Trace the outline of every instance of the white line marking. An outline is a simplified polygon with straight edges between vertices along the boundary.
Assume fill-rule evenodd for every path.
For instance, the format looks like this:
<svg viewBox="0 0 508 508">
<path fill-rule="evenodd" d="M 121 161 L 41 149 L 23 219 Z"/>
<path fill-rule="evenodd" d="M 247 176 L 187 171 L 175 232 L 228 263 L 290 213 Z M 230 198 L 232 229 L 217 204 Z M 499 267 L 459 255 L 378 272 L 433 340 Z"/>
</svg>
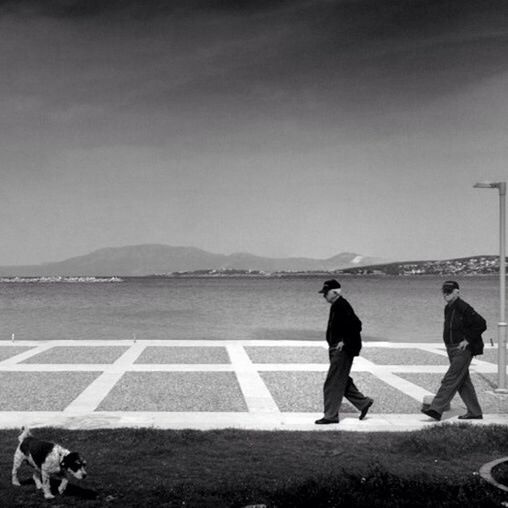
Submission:
<svg viewBox="0 0 508 508">
<path fill-rule="evenodd" d="M 43 344 L 26 351 L 25 351 L 0 362 L 0 366 L 9 365 L 13 365 L 44 352 L 54 347 L 53 344 Z M 15 344 L 19 346 L 21 344 Z"/>
<path fill-rule="evenodd" d="M 97 378 L 75 399 L 64 409 L 64 413 L 81 412 L 85 413 L 92 412 L 96 409 L 101 402 L 113 388 L 123 375 L 127 367 L 131 366 L 145 349 L 146 345 L 142 343 L 141 344 L 135 343 L 121 356 L 112 364 L 118 370 L 105 371 Z"/>
<path fill-rule="evenodd" d="M 236 344 L 227 346 L 227 351 L 234 369 L 249 412 L 257 413 L 264 412 L 280 412 L 267 387 L 241 344 Z"/>
<path fill-rule="evenodd" d="M 108 372 L 113 373 L 122 372 L 231 372 L 235 370 L 234 366 L 230 364 L 140 364 L 120 366 L 113 364 L 76 364 L 22 364 L 0 365 L 0 372 Z M 396 373 L 436 373 L 441 374 L 445 373 L 448 367 L 444 365 L 376 365 L 371 366 L 361 365 L 353 365 L 351 372 L 373 372 L 384 371 Z M 329 369 L 327 364 L 304 363 L 298 364 L 287 363 L 283 364 L 253 364 L 255 370 L 259 372 L 285 371 L 325 372 Z M 498 371 L 495 365 L 484 362 L 480 364 L 470 366 L 470 373 L 494 374 Z"/>
<path fill-rule="evenodd" d="M 428 391 L 413 383 L 382 369 L 375 369 L 372 373 L 377 377 L 394 388 L 420 402 L 423 402 L 423 397 L 426 395 L 434 395 L 433 393 Z"/>
<path fill-rule="evenodd" d="M 170 339 L 166 340 L 160 339 L 149 340 L 145 339 L 138 339 L 135 344 L 143 344 L 153 346 L 163 346 L 172 347 L 176 346 L 217 347 L 223 347 L 228 345 L 259 346 L 282 347 L 294 346 L 303 347 L 320 347 L 325 349 L 329 348 L 323 340 L 271 340 L 253 339 L 239 340 L 193 339 L 189 340 L 181 339 L 180 340 Z M 84 340 L 68 339 L 60 339 L 56 340 L 43 341 L 29 340 L 17 340 L 14 344 L 10 341 L 0 340 L 0 347 L 25 346 L 38 346 L 43 345 L 60 346 L 131 346 L 135 343 L 132 339 L 126 340 L 120 340 L 88 339 Z M 363 341 L 363 348 L 416 349 L 438 348 L 442 346 L 442 342 L 380 342 L 371 342 Z"/>
<path fill-rule="evenodd" d="M 21 364 L 23 365 L 15 364 L 17 365 L 0 366 L 0 372 L 63 372 L 67 371 L 76 372 L 85 371 L 117 373 L 132 372 L 224 372 L 230 372 L 234 371 L 234 367 L 230 364 L 140 364 L 130 365 L 102 364 Z"/>
</svg>

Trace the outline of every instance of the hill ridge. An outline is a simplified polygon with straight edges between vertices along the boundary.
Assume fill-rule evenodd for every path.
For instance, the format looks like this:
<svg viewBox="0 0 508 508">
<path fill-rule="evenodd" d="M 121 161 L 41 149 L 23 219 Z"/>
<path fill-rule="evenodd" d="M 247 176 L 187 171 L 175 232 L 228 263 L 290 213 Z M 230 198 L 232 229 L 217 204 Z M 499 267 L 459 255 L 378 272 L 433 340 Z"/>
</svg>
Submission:
<svg viewBox="0 0 508 508">
<path fill-rule="evenodd" d="M 38 265 L 0 267 L 0 276 L 6 277 L 13 276 L 139 276 L 157 274 L 170 274 L 174 272 L 205 270 L 256 270 L 266 272 L 291 271 L 334 271 L 354 266 L 360 266 L 386 261 L 379 258 L 369 257 L 354 253 L 341 253 L 326 259 L 317 259 L 302 257 L 275 258 L 259 256 L 244 252 L 229 254 L 212 253 L 196 247 L 174 246 L 159 244 L 142 244 L 119 247 L 104 247 L 83 255 L 72 257 L 62 261 L 45 263 Z"/>
</svg>

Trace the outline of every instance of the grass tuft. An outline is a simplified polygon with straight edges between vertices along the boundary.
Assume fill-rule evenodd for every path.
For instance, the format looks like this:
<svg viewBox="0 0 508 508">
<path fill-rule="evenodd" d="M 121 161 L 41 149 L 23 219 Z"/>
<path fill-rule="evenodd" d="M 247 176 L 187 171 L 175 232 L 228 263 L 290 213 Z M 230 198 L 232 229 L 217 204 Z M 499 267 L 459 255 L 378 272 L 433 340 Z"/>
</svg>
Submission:
<svg viewBox="0 0 508 508">
<path fill-rule="evenodd" d="M 416 433 L 410 433 L 406 439 L 402 440 L 398 446 L 399 452 L 430 453 L 434 453 L 435 457 L 444 458 L 461 454 L 466 454 L 481 451 L 486 451 L 495 452 L 499 450 L 508 449 L 508 432 L 505 426 L 498 425 L 480 426 L 475 426 L 473 430 L 469 424 L 465 423 L 459 424 L 447 424 L 430 427 L 422 430 Z M 436 440 L 440 443 L 439 448 L 436 448 Z"/>
</svg>

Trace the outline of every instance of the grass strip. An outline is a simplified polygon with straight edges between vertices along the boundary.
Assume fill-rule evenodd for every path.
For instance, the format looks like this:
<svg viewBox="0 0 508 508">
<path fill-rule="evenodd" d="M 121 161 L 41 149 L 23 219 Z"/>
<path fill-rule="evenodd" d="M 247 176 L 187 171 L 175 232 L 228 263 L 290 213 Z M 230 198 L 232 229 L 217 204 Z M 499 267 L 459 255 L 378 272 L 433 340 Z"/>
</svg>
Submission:
<svg viewBox="0 0 508 508">
<path fill-rule="evenodd" d="M 48 503 L 30 482 L 31 468 L 21 468 L 19 476 L 27 483 L 17 488 L 10 485 L 10 469 L 19 431 L 0 431 L 0 505 L 8 507 L 70 506 L 93 507 L 113 506 L 130 507 L 156 506 L 173 507 L 240 507 L 250 504 L 264 504 L 269 508 L 329 507 L 336 506 L 359 507 L 410 507 L 500 506 L 506 495 L 486 483 L 477 473 L 481 465 L 496 458 L 508 455 L 508 429 L 503 426 L 474 426 L 466 424 L 442 424 L 415 432 L 393 433 L 247 431 L 231 429 L 212 431 L 141 429 L 73 430 L 43 428 L 32 431 L 37 437 L 57 442 L 81 453 L 88 461 L 89 477 L 83 482 L 73 481 L 66 494 Z"/>
</svg>

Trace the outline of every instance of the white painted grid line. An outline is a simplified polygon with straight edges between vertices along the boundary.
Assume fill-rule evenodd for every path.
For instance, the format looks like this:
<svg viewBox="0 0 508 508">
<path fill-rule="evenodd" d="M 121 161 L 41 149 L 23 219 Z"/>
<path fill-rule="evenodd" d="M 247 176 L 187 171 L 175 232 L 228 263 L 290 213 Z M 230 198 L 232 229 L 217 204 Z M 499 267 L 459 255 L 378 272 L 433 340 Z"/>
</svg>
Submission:
<svg viewBox="0 0 508 508">
<path fill-rule="evenodd" d="M 399 391 L 400 391 L 411 397 L 421 403 L 423 401 L 423 397 L 427 395 L 434 395 L 433 393 L 426 390 L 417 385 L 383 369 L 379 369 L 372 373 L 381 380 Z"/>
<path fill-rule="evenodd" d="M 136 372 L 233 372 L 236 368 L 231 364 L 193 364 L 189 363 L 179 364 L 137 364 L 121 366 L 114 364 L 62 364 L 22 364 L 0 365 L 0 372 L 106 372 L 113 373 Z M 353 364 L 351 372 L 369 372 L 375 375 L 379 372 L 408 373 L 432 373 L 443 374 L 448 370 L 448 365 L 382 365 L 374 364 L 370 366 Z M 329 369 L 327 363 L 291 363 L 275 364 L 261 363 L 252 365 L 257 372 L 290 371 L 325 372 Z M 470 366 L 470 373 L 494 374 L 498 371 L 495 364 L 485 362 Z"/>
<path fill-rule="evenodd" d="M 263 412 L 278 413 L 279 409 L 267 387 L 241 344 L 236 344 L 227 346 L 227 350 L 233 366 L 244 398 L 249 411 L 255 413 Z"/>
<path fill-rule="evenodd" d="M 23 364 L 0 366 L 0 372 L 78 372 L 82 371 L 93 372 L 121 373 L 128 372 L 230 372 L 234 371 L 234 367 L 230 364 L 135 364 L 119 365 L 115 363 L 111 364 L 79 364 L 75 363 L 69 364 L 58 364 Z"/>
<path fill-rule="evenodd" d="M 145 349 L 146 345 L 142 343 L 135 343 L 121 356 L 112 364 L 117 369 L 113 371 L 105 371 L 97 378 L 75 399 L 64 409 L 64 413 L 70 413 L 81 412 L 86 413 L 94 411 L 113 388 L 123 375 L 127 367 L 131 366 Z"/>
<path fill-rule="evenodd" d="M 41 344 L 27 351 L 20 353 L 0 362 L 0 366 L 4 366 L 15 365 L 32 357 L 42 353 L 50 349 L 55 346 L 52 344 Z"/>
<path fill-rule="evenodd" d="M 380 366 L 365 358 L 361 358 L 362 362 L 361 362 L 364 369 L 370 372 L 379 379 L 401 392 L 413 398 L 419 402 L 423 401 L 423 395 L 432 395 L 433 394 L 417 385 L 398 376 L 387 370 L 384 366 Z"/>
<path fill-rule="evenodd" d="M 86 339 L 82 340 L 70 339 L 56 339 L 54 340 L 17 340 L 13 342 L 5 340 L 0 340 L 0 347 L 27 346 L 34 347 L 44 345 L 51 347 L 56 346 L 131 346 L 135 343 L 153 346 L 161 346 L 172 347 L 176 346 L 223 347 L 228 345 L 259 346 L 282 347 L 294 346 L 327 349 L 327 344 L 322 340 L 294 340 L 248 339 L 236 340 L 230 339 L 226 340 L 216 339 L 139 339 L 135 342 L 131 339 Z M 362 346 L 366 349 L 373 348 L 396 349 L 441 349 L 444 353 L 443 342 L 398 342 L 376 341 L 363 341 Z M 496 343 L 493 347 L 489 345 L 484 349 L 493 350 L 497 349 Z"/>
</svg>

